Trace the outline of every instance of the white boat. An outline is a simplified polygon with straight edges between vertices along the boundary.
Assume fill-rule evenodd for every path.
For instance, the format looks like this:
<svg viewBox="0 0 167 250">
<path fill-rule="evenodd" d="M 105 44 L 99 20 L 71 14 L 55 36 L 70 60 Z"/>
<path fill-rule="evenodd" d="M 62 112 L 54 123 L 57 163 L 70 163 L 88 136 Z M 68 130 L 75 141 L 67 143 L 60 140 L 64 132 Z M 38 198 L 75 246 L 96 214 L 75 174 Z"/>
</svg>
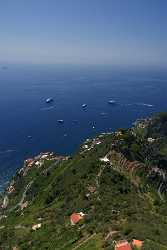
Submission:
<svg viewBox="0 0 167 250">
<path fill-rule="evenodd" d="M 87 106 L 87 104 L 82 104 L 82 108 L 86 108 Z"/>
<path fill-rule="evenodd" d="M 114 100 L 110 100 L 109 99 L 108 104 L 116 104 L 116 101 Z"/>
<path fill-rule="evenodd" d="M 64 120 L 60 119 L 58 120 L 57 121 L 57 122 L 62 124 L 63 122 L 64 124 Z"/>
<path fill-rule="evenodd" d="M 46 101 L 46 103 L 50 103 L 53 102 L 53 98 L 47 98 Z"/>
</svg>

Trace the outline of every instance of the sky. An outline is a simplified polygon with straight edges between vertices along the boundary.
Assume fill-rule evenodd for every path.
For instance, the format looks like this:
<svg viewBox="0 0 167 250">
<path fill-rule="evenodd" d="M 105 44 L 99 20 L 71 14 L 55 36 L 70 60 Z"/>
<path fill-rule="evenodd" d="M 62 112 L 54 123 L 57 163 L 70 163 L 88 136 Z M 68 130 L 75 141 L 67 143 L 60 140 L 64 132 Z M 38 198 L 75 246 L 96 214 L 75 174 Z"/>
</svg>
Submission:
<svg viewBox="0 0 167 250">
<path fill-rule="evenodd" d="M 167 0 L 0 0 L 0 62 L 9 63 L 51 63 L 94 64 L 137 65 L 165 65 L 167 62 L 167 31 L 166 33 L 167 17 L 166 13 L 167 7 Z"/>
</svg>

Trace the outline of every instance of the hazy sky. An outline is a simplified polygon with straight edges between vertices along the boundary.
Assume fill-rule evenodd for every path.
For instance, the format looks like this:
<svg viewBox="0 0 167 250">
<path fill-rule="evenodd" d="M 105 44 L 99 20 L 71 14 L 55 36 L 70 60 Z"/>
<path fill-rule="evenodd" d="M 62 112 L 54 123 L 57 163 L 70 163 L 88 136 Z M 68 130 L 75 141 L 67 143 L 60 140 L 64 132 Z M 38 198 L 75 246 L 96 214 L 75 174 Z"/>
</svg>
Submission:
<svg viewBox="0 0 167 250">
<path fill-rule="evenodd" d="M 167 0 L 0 0 L 0 62 L 20 62 L 43 63 L 90 63 L 107 64 L 105 63 L 117 64 L 162 65 L 167 63 Z"/>
</svg>

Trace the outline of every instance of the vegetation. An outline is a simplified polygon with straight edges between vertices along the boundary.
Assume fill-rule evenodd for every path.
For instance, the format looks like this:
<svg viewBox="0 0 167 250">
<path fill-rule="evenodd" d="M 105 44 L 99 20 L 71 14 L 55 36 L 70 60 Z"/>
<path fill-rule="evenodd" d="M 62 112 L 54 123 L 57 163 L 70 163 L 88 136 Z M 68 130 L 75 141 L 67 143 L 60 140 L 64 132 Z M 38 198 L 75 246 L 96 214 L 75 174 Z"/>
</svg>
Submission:
<svg viewBox="0 0 167 250">
<path fill-rule="evenodd" d="M 166 196 L 167 184 L 166 176 L 167 172 L 167 113 L 162 113 L 150 119 L 138 121 L 134 127 L 127 130 L 121 129 L 114 133 L 101 135 L 84 143 L 75 155 L 67 159 L 63 158 L 50 159 L 45 161 L 37 168 L 35 164 L 29 169 L 24 167 L 22 172 L 18 172 L 11 182 L 14 188 L 11 192 L 6 191 L 1 199 L 2 208 L 4 204 L 4 197 L 7 196 L 9 200 L 7 206 L 1 209 L 0 222 L 0 249 L 30 249 L 36 250 L 53 249 L 69 250 L 74 249 L 83 250 L 114 249 L 115 241 L 122 239 L 127 239 L 130 243 L 133 238 L 143 240 L 144 242 L 143 250 L 163 250 L 167 249 L 167 198 Z M 71 225 L 70 215 L 75 212 L 82 212 L 85 214 L 84 219 L 74 226 Z M 32 225 L 41 224 L 40 228 L 36 231 L 32 229 Z M 102 160 L 106 156 L 108 161 Z M 22 206 L 27 202 L 26 207 Z"/>
</svg>

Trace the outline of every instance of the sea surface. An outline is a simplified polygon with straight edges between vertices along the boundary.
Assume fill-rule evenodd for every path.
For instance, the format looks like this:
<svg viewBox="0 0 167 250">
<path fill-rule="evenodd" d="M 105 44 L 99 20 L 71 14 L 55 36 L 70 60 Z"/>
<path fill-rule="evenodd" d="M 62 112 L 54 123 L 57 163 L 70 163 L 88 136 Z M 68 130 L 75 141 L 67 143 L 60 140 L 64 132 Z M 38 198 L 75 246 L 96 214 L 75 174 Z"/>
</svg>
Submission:
<svg viewBox="0 0 167 250">
<path fill-rule="evenodd" d="M 53 151 L 59 154 L 72 154 L 78 149 L 80 144 L 88 137 L 92 137 L 102 132 L 107 132 L 122 127 L 130 127 L 137 118 L 143 118 L 160 111 L 167 111 L 167 74 L 165 70 L 155 69 L 120 69 L 107 66 L 100 67 L 90 66 L 54 66 L 44 65 L 40 66 L 34 65 L 7 65 L 9 66 L 0 68 L 0 189 L 2 190 L 16 170 L 21 167 L 24 159 L 46 151 Z M 55 102 L 48 104 L 44 101 L 51 96 Z M 117 105 L 109 105 L 108 100 L 115 100 Z M 57 123 L 58 119 L 64 119 L 64 124 Z M 87 103 L 87 108 L 83 110 L 82 105 Z"/>
</svg>

